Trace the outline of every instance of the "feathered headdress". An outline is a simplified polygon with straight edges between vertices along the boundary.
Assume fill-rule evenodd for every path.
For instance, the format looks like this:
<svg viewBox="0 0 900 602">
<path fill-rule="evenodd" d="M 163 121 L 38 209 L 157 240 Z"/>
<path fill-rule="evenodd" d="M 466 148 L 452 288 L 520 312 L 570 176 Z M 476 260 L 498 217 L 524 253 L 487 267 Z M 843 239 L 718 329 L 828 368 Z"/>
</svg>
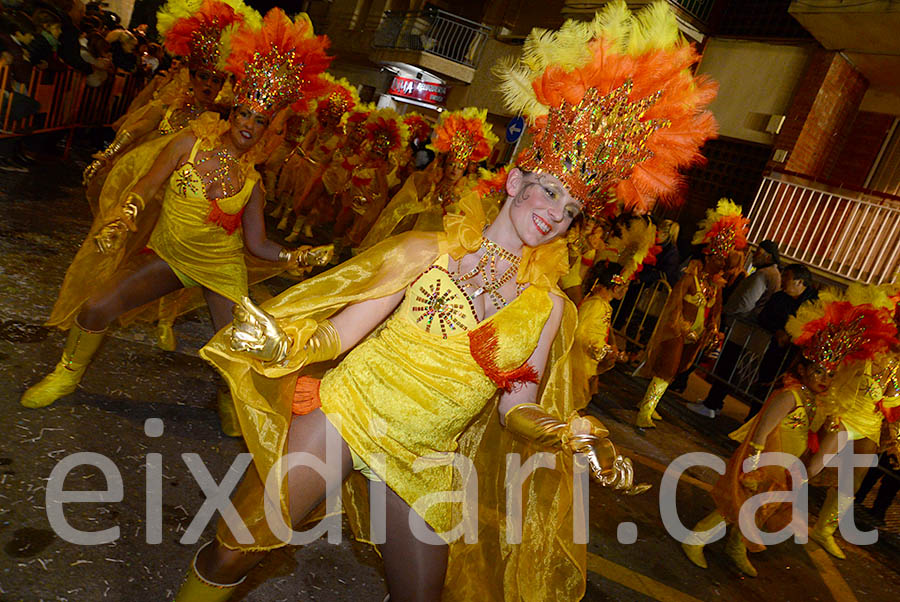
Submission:
<svg viewBox="0 0 900 602">
<path fill-rule="evenodd" d="M 809 301 L 802 304 L 795 315 L 788 320 L 785 330 L 792 336 L 794 344 L 801 348 L 805 359 L 832 371 L 844 362 L 871 359 L 877 354 L 888 350 L 896 341 L 897 330 L 890 311 L 891 303 L 886 295 L 876 287 L 853 284 L 844 293 L 831 290 L 822 291 L 817 300 Z"/>
<path fill-rule="evenodd" d="M 534 131 L 534 143 L 519 155 L 516 164 L 526 170 L 550 173 L 562 180 L 572 195 L 583 201 L 587 215 L 601 215 L 604 205 L 622 202 L 627 209 L 645 213 L 659 200 L 666 202 L 676 199 L 681 180 L 679 169 L 703 161 L 699 149 L 705 140 L 716 135 L 717 126 L 711 113 L 705 110 L 716 94 L 716 83 L 691 74 L 690 67 L 699 60 L 696 51 L 681 39 L 676 19 L 666 2 L 657 2 L 633 15 L 622 0 L 613 0 L 589 22 L 567 21 L 558 32 L 534 28 L 524 44 L 521 62 L 503 61 L 495 70 L 508 108 L 527 117 Z"/>
<path fill-rule="evenodd" d="M 741 207 L 728 199 L 724 198 L 719 200 L 715 209 L 708 209 L 706 216 L 698 225 L 698 229 L 692 240 L 693 245 L 704 245 L 703 253 L 717 255 L 726 259 L 733 249 L 741 250 L 747 247 L 748 242 L 746 237 L 748 229 L 749 220 L 742 216 Z"/>
<path fill-rule="evenodd" d="M 482 196 L 501 196 L 505 197 L 507 195 L 506 186 L 506 182 L 509 170 L 509 166 L 504 166 L 494 171 L 479 167 L 478 174 L 478 180 L 473 190 Z"/>
<path fill-rule="evenodd" d="M 372 113 L 366 123 L 367 137 L 372 151 L 381 158 L 386 159 L 403 148 L 408 134 L 407 128 L 400 116 L 391 108 L 382 108 Z"/>
<path fill-rule="evenodd" d="M 215 71 L 224 71 L 229 51 L 229 41 L 232 34 L 241 25 L 258 28 L 261 21 L 259 14 L 240 0 L 170 0 L 157 12 L 157 30 L 164 40 L 164 47 L 173 54 L 186 57 L 189 68 L 193 70 L 204 69 Z"/>
<path fill-rule="evenodd" d="M 372 103 L 358 103 L 349 114 L 347 118 L 347 124 L 364 124 L 376 109 L 375 105 Z"/>
<path fill-rule="evenodd" d="M 289 105 L 294 105 L 295 110 L 301 111 L 306 98 L 315 96 L 324 90 L 323 73 L 330 63 L 331 57 L 325 53 L 330 41 L 326 36 L 315 36 L 311 23 L 305 14 L 299 13 L 293 22 L 280 8 L 273 8 L 264 16 L 260 30 L 243 28 L 232 37 L 232 50 L 228 58 L 227 68 L 238 78 L 235 94 L 234 104 L 246 106 L 257 112 L 271 116 Z"/>
<path fill-rule="evenodd" d="M 478 162 L 488 157 L 493 147 L 498 141 L 497 136 L 493 134 L 491 127 L 487 122 L 487 110 L 468 107 L 462 110 L 450 112 L 445 110 L 441 115 L 440 122 L 433 128 L 432 141 L 429 147 L 436 152 L 445 153 L 452 164 L 464 167 L 471 162 Z"/>
<path fill-rule="evenodd" d="M 326 72 L 323 76 L 328 86 L 326 91 L 317 100 L 316 113 L 320 123 L 338 125 L 360 102 L 356 87 L 352 85 L 344 78 L 336 79 Z"/>
<path fill-rule="evenodd" d="M 403 114 L 403 120 L 408 129 L 408 140 L 411 142 L 417 139 L 424 140 L 428 138 L 432 130 L 431 124 L 422 116 L 415 112 Z"/>
<path fill-rule="evenodd" d="M 625 284 L 634 278 L 642 269 L 645 264 L 654 265 L 656 261 L 656 255 L 662 250 L 656 243 L 656 227 L 645 218 L 635 217 L 622 227 L 620 234 L 611 237 L 605 242 L 606 248 L 596 254 L 595 261 L 607 261 L 617 263 L 622 266 L 622 271 L 612 278 L 615 284 Z"/>
</svg>

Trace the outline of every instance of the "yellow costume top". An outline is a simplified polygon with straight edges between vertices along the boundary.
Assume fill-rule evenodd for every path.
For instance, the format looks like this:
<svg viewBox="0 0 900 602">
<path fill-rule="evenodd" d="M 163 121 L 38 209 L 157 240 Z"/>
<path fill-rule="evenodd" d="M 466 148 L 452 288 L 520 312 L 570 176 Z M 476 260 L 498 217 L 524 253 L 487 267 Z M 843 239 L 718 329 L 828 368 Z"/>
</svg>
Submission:
<svg viewBox="0 0 900 602">
<path fill-rule="evenodd" d="M 519 365 L 527 358 L 550 308 L 550 293 L 564 298 L 563 318 L 541 381 L 538 402 L 551 414 L 567 418 L 577 409 L 572 391 L 569 354 L 575 327 L 575 309 L 554 285 L 567 266 L 564 240 L 524 251 L 517 281 L 531 285 L 515 300 L 481 324 L 475 321 L 465 299 L 442 273 L 445 253 L 457 259 L 480 248 L 484 219 L 476 196 L 462 203 L 466 215 L 447 215 L 446 233 L 410 232 L 387 240 L 326 273 L 307 280 L 263 304 L 301 349 L 321 321 L 353 303 L 407 290 L 403 304 L 374 336 L 348 353 L 345 359 L 325 376 L 319 388 L 324 410 L 345 416 L 344 434 L 352 448 L 376 467 L 375 454 L 387 454 L 384 479 L 411 503 L 423 491 L 460 489 L 461 476 L 437 467 L 413 476 L 408 462 L 434 451 L 456 450 L 473 461 L 478 479 L 479 538 L 477 543 L 451 542 L 444 600 L 578 600 L 584 595 L 586 546 L 573 543 L 571 456 L 556 456 L 558 470 L 537 470 L 526 483 L 522 493 L 524 521 L 521 544 L 508 543 L 506 535 L 504 471 L 506 452 L 521 453 L 523 462 L 536 450 L 501 427 L 497 410 L 498 386 L 486 377 L 484 362 L 476 363 L 472 340 L 495 341 L 492 357 L 498 369 Z M 239 496 L 233 501 L 256 543 L 241 547 L 225 526 L 217 536 L 229 548 L 266 549 L 285 545 L 267 529 L 263 504 L 263 476 L 282 465 L 297 378 L 311 369 L 304 367 L 304 354 L 289 355 L 285 366 L 267 366 L 231 349 L 227 332 L 221 331 L 199 353 L 219 370 L 230 386 L 245 439 L 254 461 L 240 488 L 257 494 Z M 357 537 L 368 535 L 367 481 L 354 472 L 344 486 L 344 506 Z M 437 506 L 424 518 L 439 528 L 447 523 L 458 524 L 458 504 L 446 509 Z M 288 489 L 285 484 L 264 494 L 288 520 Z"/>
<path fill-rule="evenodd" d="M 219 199 L 208 199 L 204 183 L 193 162 L 205 140 L 198 139 L 193 146 L 187 162 L 176 170 L 169 178 L 159 218 L 147 245 L 174 269 L 205 287 L 235 302 L 248 293 L 247 271 L 244 261 L 244 245 L 240 230 L 240 221 L 243 210 L 259 177 L 252 165 L 245 169 L 243 187 L 236 195 Z"/>
<path fill-rule="evenodd" d="M 880 442 L 883 422 L 885 413 L 900 405 L 900 391 L 898 387 L 898 367 L 900 363 L 894 353 L 881 353 L 873 360 L 846 366 L 838 374 L 830 390 L 828 411 L 847 430 L 850 440 L 869 439 L 876 443 Z"/>
</svg>

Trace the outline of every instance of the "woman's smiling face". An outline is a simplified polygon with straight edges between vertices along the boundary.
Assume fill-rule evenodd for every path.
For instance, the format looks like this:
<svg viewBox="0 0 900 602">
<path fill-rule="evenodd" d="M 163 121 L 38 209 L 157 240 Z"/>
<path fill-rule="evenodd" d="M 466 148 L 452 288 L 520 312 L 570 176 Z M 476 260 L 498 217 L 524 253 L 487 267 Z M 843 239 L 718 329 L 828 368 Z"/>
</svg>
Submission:
<svg viewBox="0 0 900 602">
<path fill-rule="evenodd" d="M 546 173 L 525 173 L 516 169 L 517 175 L 507 182 L 507 190 L 511 197 L 507 202 L 511 203 L 510 216 L 513 226 L 523 244 L 534 247 L 552 241 L 566 232 L 571 224 L 573 219 L 579 215 L 582 209 L 582 203 L 571 195 L 563 184 L 556 176 Z"/>
</svg>

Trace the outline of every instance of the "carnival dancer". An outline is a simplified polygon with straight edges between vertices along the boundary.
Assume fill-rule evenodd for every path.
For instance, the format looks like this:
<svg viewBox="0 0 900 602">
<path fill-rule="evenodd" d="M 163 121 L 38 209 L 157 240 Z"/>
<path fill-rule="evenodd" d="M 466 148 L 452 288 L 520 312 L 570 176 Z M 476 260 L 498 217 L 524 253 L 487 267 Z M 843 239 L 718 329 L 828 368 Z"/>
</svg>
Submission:
<svg viewBox="0 0 900 602">
<path fill-rule="evenodd" d="M 894 429 L 883 427 L 885 422 L 895 423 L 900 417 L 900 349 L 895 345 L 878 354 L 843 367 L 838 371 L 831 391 L 826 399 L 825 408 L 831 419 L 830 427 L 824 437 L 819 452 L 810 460 L 810 479 L 823 470 L 825 455 L 838 452 L 840 435 L 845 435 L 855 454 L 876 454 L 882 446 L 896 445 Z M 858 491 L 868 467 L 855 466 L 854 471 L 853 490 L 841 494 L 837 487 L 830 487 L 814 527 L 808 535 L 830 554 L 841 559 L 846 558 L 834 536 L 841 517 L 853 503 L 853 495 Z M 900 323 L 900 312 L 897 304 L 900 299 L 900 285 L 880 287 L 852 283 L 846 293 L 851 302 L 870 304 L 889 313 L 897 327 Z M 823 294 L 826 303 L 830 296 L 827 292 Z"/>
<path fill-rule="evenodd" d="M 231 105 L 217 105 L 216 100 L 228 78 L 224 68 L 228 55 L 230 34 L 243 23 L 258 28 L 260 16 L 240 0 L 204 0 L 202 4 L 185 0 L 170 0 L 158 13 L 158 28 L 168 52 L 187 58 L 187 68 L 160 92 L 159 97 L 133 112 L 117 131 L 115 139 L 105 150 L 95 155 L 95 160 L 83 171 L 86 195 L 95 216 L 111 207 L 101 207 L 103 196 L 102 191 L 109 174 L 120 158 L 129 157 L 114 179 L 131 178 L 135 169 L 143 169 L 144 174 L 166 143 L 165 137 L 180 131 L 206 111 L 227 112 Z M 153 141 L 159 142 L 144 147 L 144 143 Z M 132 149 L 141 151 L 129 155 Z"/>
<path fill-rule="evenodd" d="M 692 242 L 696 245 L 704 245 L 702 261 L 692 261 L 677 284 L 673 287 L 659 318 L 659 326 L 648 343 L 646 360 L 637 371 L 638 375 L 651 378 L 635 419 L 635 425 L 641 428 L 654 428 L 653 418 L 660 419 L 659 414 L 654 414 L 657 405 L 674 377 L 689 368 L 700 352 L 717 340 L 719 319 L 722 307 L 722 290 L 724 283 L 721 274 L 732 251 L 747 247 L 746 235 L 748 220 L 742 217 L 741 208 L 727 199 L 720 199 L 715 210 L 708 209 L 706 219 L 702 220 Z"/>
<path fill-rule="evenodd" d="M 330 84 L 329 91 L 318 100 L 315 111 L 316 124 L 302 144 L 297 147 L 297 153 L 291 157 L 282 169 L 285 183 L 278 195 L 287 194 L 290 198 L 296 219 L 291 232 L 284 240 L 291 242 L 298 240 L 302 234 L 307 240 L 313 236 L 312 227 L 317 225 L 320 213 L 319 203 L 325 192 L 322 178 L 332 159 L 335 152 L 345 139 L 344 125 L 348 115 L 360 102 L 356 88 L 343 78 L 337 80 L 326 73 L 324 77 Z M 287 229 L 289 214 L 284 214 L 277 229 Z"/>
<path fill-rule="evenodd" d="M 354 169 L 342 196 L 349 199 L 355 217 L 347 235 L 347 240 L 350 246 L 358 246 L 370 229 L 387 203 L 390 186 L 391 166 L 399 164 L 404 153 L 408 136 L 405 123 L 392 109 L 381 109 L 371 115 L 365 124 L 367 140 L 366 147 L 367 151 L 359 164 Z"/>
<path fill-rule="evenodd" d="M 67 273 L 49 325 L 70 329 L 62 357 L 53 372 L 24 393 L 20 403 L 31 408 L 45 407 L 75 389 L 111 323 L 117 317 L 182 288 L 201 287 L 217 331 L 229 323 L 232 305 L 247 294 L 247 270 L 244 260 L 244 247 L 256 257 L 293 268 L 322 264 L 330 259 L 329 248 L 286 249 L 266 238 L 262 213 L 263 199 L 255 164 L 261 159 L 259 142 L 274 114 L 306 91 L 322 85 L 317 78 L 331 60 L 325 53 L 327 38 L 314 36 L 308 22 L 301 19 L 295 25 L 278 9 L 267 14 L 261 31 L 243 30 L 232 38 L 233 49 L 227 66 L 239 79 L 234 108 L 228 122 L 208 113 L 167 144 L 148 172 L 130 187 L 107 222 L 95 224 Z M 219 394 L 219 407 L 225 433 L 236 435 L 231 398 L 224 392 Z M 164 185 L 164 199 L 158 217 L 145 215 L 146 202 Z M 266 68 L 275 60 L 284 61 L 284 74 L 272 79 Z M 272 44 L 264 53 L 254 44 Z"/>
<path fill-rule="evenodd" d="M 575 327 L 575 310 L 554 283 L 567 267 L 564 232 L 583 206 L 602 205 L 646 177 L 650 183 L 697 159 L 699 143 L 712 132 L 713 121 L 702 110 L 713 97 L 714 85 L 694 78 L 688 70 L 698 56 L 678 42 L 676 18 L 662 2 L 639 17 L 652 28 L 635 27 L 624 2 L 614 2 L 592 23 L 569 21 L 560 33 L 543 32 L 547 45 L 526 44 L 543 61 L 536 70 L 511 65 L 517 81 L 528 80 L 527 90 L 507 79 L 512 112 L 524 111 L 535 128 L 534 144 L 521 154 L 506 181 L 507 199 L 495 221 L 487 224 L 477 195 L 462 198 L 459 213 L 446 216 L 445 232 L 412 232 L 393 237 L 324 274 L 304 282 L 257 308 L 246 302 L 237 309 L 233 328 L 220 332 L 200 353 L 229 380 L 253 462 L 233 500 L 251 536 L 241 541 L 221 522 L 217 541 L 198 552 L 176 601 L 225 600 L 268 549 L 286 545 L 291 525 L 297 525 L 357 467 L 385 487 L 387 518 L 382 554 L 389 589 L 393 600 L 577 600 L 585 593 L 586 547 L 573 539 L 572 450 L 584 451 L 599 482 L 636 494 L 630 462 L 617 454 L 601 426 L 578 419 L 571 390 L 569 352 Z M 504 496 L 503 454 L 553 450 L 562 469 L 533 472 L 521 497 L 527 525 L 518 544 L 507 538 Z M 478 516 L 477 543 L 465 544 L 448 531 L 458 520 L 461 504 L 427 504 L 425 496 L 457 489 L 447 451 L 471 459 L 470 479 L 478 478 L 478 507 L 492 510 Z M 652 150 L 665 140 L 670 128 L 696 141 L 663 158 Z M 323 462 L 321 477 L 301 466 L 282 472 L 293 452 L 305 452 Z M 355 495 L 344 500 L 353 525 L 368 505 Z M 309 376 L 317 363 L 344 357 L 318 381 Z M 347 484 L 358 495 L 367 480 L 354 472 Z M 531 88 L 531 80 L 553 77 L 553 86 Z M 324 452 L 328 440 L 341 446 L 338 458 Z M 661 33 L 667 44 L 661 48 L 645 35 Z M 636 54 L 626 54 L 623 36 L 629 36 Z"/>
<path fill-rule="evenodd" d="M 596 260 L 590 269 L 585 280 L 586 296 L 578 307 L 578 325 L 575 335 L 575 347 L 573 351 L 573 377 L 577 392 L 585 396 L 584 403 L 588 402 L 597 388 L 596 376 L 611 369 L 617 361 L 627 361 L 630 356 L 625 350 L 619 351 L 612 336 L 611 320 L 613 311 L 610 301 L 623 298 L 630 282 L 636 277 L 645 264 L 653 264 L 659 249 L 656 245 L 656 228 L 647 218 L 635 216 L 624 225 L 621 233 L 610 238 L 605 244 L 605 249 L 596 255 Z"/>
<path fill-rule="evenodd" d="M 442 229 L 442 218 L 448 212 L 455 212 L 456 203 L 476 184 L 466 176 L 468 166 L 487 158 L 498 139 L 492 132 L 490 126 L 486 121 L 488 111 L 469 107 L 460 111 L 444 111 L 439 122 L 434 128 L 430 147 L 437 153 L 437 157 L 425 170 L 411 174 L 400 190 L 380 214 L 359 248 L 366 249 L 392 235 L 411 229 L 429 231 L 438 231 Z"/>
<path fill-rule="evenodd" d="M 352 198 L 344 194 L 350 187 L 352 176 L 364 161 L 365 157 L 368 153 L 366 123 L 370 116 L 376 110 L 372 103 L 359 103 L 346 118 L 344 142 L 340 144 L 322 177 L 323 188 L 322 193 L 331 197 L 332 201 L 341 207 L 335 219 L 333 234 L 336 238 L 342 236 L 352 224 L 355 213 L 350 202 Z"/>
<path fill-rule="evenodd" d="M 802 352 L 770 396 L 759 415 L 729 436 L 742 443 L 728 462 L 725 474 L 718 479 L 711 493 L 717 509 L 698 523 L 682 548 L 691 561 L 702 568 L 708 567 L 702 550 L 710 539 L 721 533 L 724 524 L 731 526 L 724 551 L 741 572 L 749 576 L 756 576 L 757 572 L 747 557 L 747 551 L 759 551 L 766 547 L 747 538 L 748 529 L 777 531 L 791 523 L 791 504 L 767 502 L 755 513 L 753 525 L 739 525 L 740 508 L 749 498 L 765 492 L 790 490 L 794 487 L 789 469 L 781 465 L 759 466 L 761 454 L 769 452 L 781 452 L 799 459 L 809 450 L 817 448 L 817 431 L 825 424 L 826 414 L 822 399 L 828 394 L 836 369 L 847 362 L 866 361 L 895 341 L 896 329 L 885 310 L 840 294 L 823 295 L 819 300 L 806 302 L 788 323 L 787 330 Z"/>
</svg>

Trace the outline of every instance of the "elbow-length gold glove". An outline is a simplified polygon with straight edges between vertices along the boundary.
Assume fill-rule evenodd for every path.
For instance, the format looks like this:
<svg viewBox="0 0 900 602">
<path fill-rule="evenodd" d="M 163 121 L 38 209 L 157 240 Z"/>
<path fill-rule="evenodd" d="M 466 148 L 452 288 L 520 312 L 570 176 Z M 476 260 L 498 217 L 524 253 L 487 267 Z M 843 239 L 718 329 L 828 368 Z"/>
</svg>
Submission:
<svg viewBox="0 0 900 602">
<path fill-rule="evenodd" d="M 137 230 L 136 221 L 138 216 L 145 206 L 143 198 L 135 192 L 130 192 L 125 201 L 118 209 L 113 219 L 101 228 L 93 238 L 100 253 L 104 253 L 117 250 L 123 242 L 128 231 L 134 232 Z"/>
<path fill-rule="evenodd" d="M 290 269 L 310 267 L 327 265 L 332 259 L 334 255 L 334 245 L 329 244 L 322 246 L 302 246 L 292 250 L 282 249 L 278 257 L 279 261 L 289 264 Z"/>
<path fill-rule="evenodd" d="M 288 357 L 294 342 L 290 336 L 279 326 L 275 318 L 257 306 L 246 296 L 233 309 L 233 319 L 230 340 L 232 350 L 246 353 L 267 364 L 283 364 Z M 305 364 L 335 359 L 341 352 L 341 341 L 338 333 L 329 320 L 323 320 L 301 351 L 306 354 Z"/>
<path fill-rule="evenodd" d="M 576 417 L 567 422 L 559 420 L 534 403 L 524 403 L 515 406 L 506 413 L 506 427 L 512 432 L 542 447 L 558 451 L 568 451 L 585 455 L 593 476 L 601 485 L 620 490 L 627 495 L 636 495 L 647 491 L 652 486 L 644 483 L 635 485 L 632 463 L 630 459 L 617 454 L 615 447 L 607 437 L 608 432 L 603 426 L 589 418 Z"/>
<path fill-rule="evenodd" d="M 93 162 L 87 166 L 83 173 L 83 185 L 87 186 L 101 168 L 114 158 L 130 145 L 134 135 L 128 131 L 123 131 L 117 135 L 113 142 L 105 149 L 101 152 L 95 154 Z"/>
</svg>

